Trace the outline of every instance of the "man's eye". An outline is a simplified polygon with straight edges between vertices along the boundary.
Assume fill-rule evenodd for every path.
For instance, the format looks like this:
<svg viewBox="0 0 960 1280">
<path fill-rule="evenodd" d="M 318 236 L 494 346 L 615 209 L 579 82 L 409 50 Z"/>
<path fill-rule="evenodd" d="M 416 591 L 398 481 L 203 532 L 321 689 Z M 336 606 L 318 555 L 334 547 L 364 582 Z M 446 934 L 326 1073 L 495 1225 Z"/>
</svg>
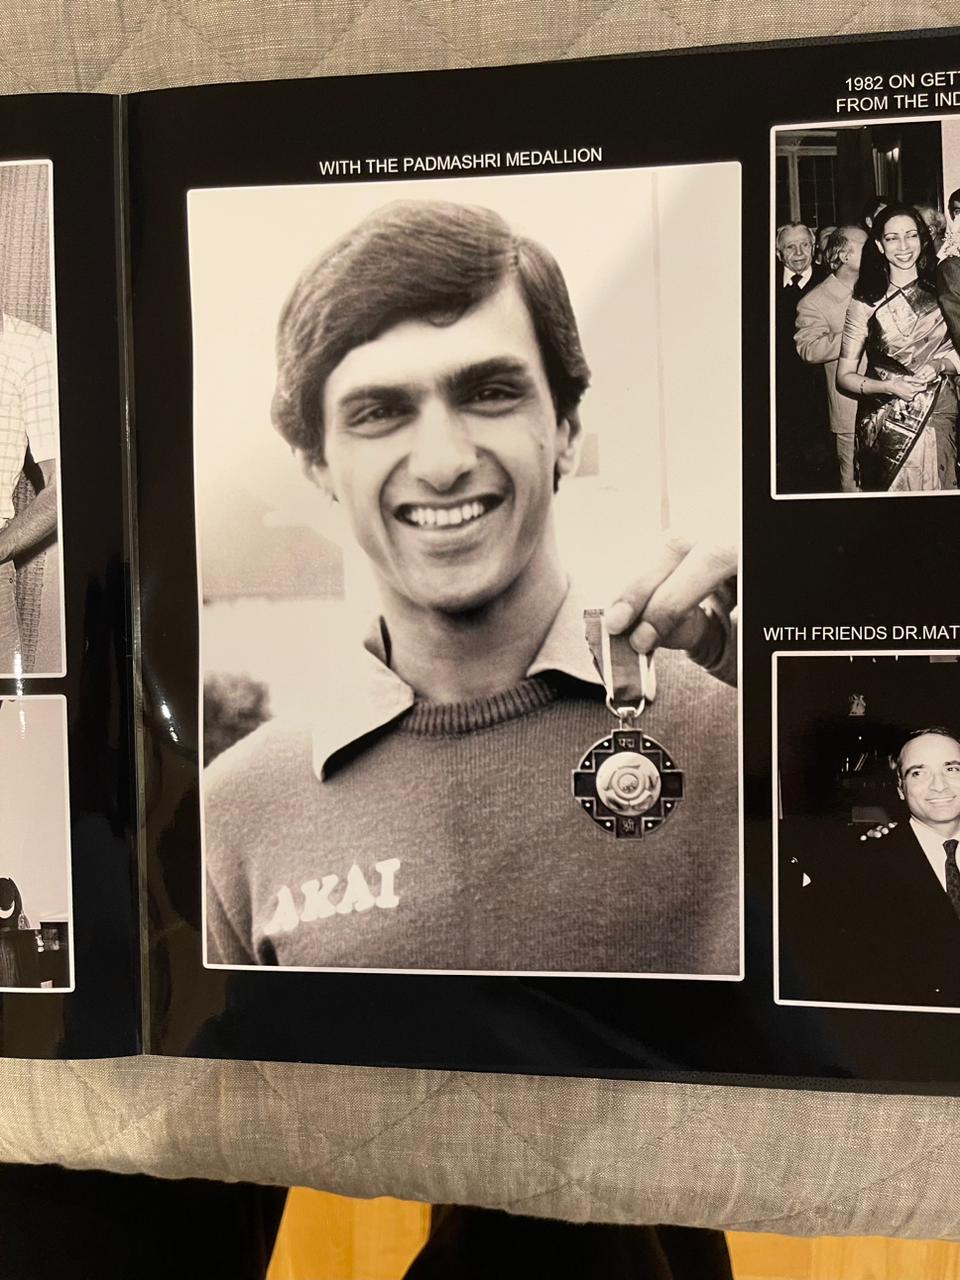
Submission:
<svg viewBox="0 0 960 1280">
<path fill-rule="evenodd" d="M 467 398 L 469 403 L 483 407 L 488 406 L 493 409 L 500 408 L 511 405 L 521 398 L 522 393 L 519 388 L 509 383 L 487 383 L 470 392 Z"/>
<path fill-rule="evenodd" d="M 390 402 L 383 402 L 360 407 L 350 414 L 348 420 L 349 427 L 354 430 L 387 428 L 403 417 L 406 409 L 402 404 Z"/>
</svg>

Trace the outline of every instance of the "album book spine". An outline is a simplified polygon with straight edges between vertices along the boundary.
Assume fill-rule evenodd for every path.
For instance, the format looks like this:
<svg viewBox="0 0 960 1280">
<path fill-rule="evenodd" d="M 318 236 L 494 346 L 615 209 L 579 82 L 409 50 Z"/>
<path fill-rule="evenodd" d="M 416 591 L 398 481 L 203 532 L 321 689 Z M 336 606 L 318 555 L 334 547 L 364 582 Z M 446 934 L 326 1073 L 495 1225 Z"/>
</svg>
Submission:
<svg viewBox="0 0 960 1280">
<path fill-rule="evenodd" d="M 143 819 L 145 811 L 145 771 L 143 696 L 140 632 L 140 570 L 137 507 L 133 329 L 130 261 L 131 247 L 131 213 L 129 195 L 129 143 L 126 99 L 119 95 L 114 102 L 114 126 L 116 217 L 116 272 L 121 420 L 124 476 L 123 493 L 127 572 L 125 587 L 126 640 L 123 657 L 127 666 L 126 731 L 131 832 L 136 859 L 132 908 L 138 939 L 139 986 L 138 1035 L 141 1052 L 149 1052 L 150 1030 L 147 870 Z"/>
</svg>

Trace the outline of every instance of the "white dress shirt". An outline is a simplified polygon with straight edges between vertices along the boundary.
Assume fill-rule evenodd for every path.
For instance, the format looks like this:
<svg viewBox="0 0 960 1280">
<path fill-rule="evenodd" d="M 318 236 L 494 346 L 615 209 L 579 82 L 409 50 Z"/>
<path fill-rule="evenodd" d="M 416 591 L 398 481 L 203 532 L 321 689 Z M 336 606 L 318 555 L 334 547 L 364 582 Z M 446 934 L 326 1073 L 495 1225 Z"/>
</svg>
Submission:
<svg viewBox="0 0 960 1280">
<path fill-rule="evenodd" d="M 942 889 L 946 892 L 946 854 L 944 848 L 944 842 L 947 837 L 929 827 L 912 816 L 909 821 L 912 830 L 938 879 Z M 956 851 L 954 857 L 956 862 Z"/>
</svg>

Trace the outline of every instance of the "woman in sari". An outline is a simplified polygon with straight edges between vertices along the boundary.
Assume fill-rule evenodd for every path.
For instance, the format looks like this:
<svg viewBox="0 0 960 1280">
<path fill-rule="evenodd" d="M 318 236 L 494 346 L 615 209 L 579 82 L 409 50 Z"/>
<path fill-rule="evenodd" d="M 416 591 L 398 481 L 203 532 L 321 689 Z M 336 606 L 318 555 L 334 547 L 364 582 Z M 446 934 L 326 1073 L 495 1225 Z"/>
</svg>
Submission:
<svg viewBox="0 0 960 1280">
<path fill-rule="evenodd" d="M 915 208 L 890 204 L 876 216 L 870 238 L 863 250 L 859 277 L 847 312 L 837 372 L 837 387 L 858 399 L 855 464 L 861 491 L 925 491 L 957 488 L 957 401 L 955 381 L 960 361 L 950 339 L 937 298 L 935 282 L 936 258 L 927 228 Z M 866 374 L 857 372 L 864 350 L 868 360 Z"/>
</svg>

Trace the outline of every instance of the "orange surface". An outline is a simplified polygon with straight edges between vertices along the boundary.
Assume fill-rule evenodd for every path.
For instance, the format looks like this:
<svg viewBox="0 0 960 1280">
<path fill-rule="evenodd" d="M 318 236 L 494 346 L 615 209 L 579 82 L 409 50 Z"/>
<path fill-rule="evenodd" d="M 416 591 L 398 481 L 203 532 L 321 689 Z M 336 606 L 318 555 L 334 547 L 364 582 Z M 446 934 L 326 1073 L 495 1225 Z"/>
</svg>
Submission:
<svg viewBox="0 0 960 1280">
<path fill-rule="evenodd" d="M 736 1280 L 960 1280 L 960 1244 L 938 1241 L 899 1240 L 880 1237 L 827 1237 L 803 1238 L 761 1234 L 729 1233 L 728 1239 Z"/>
<path fill-rule="evenodd" d="M 429 1228 L 429 1206 L 387 1198 L 355 1200 L 298 1188 L 290 1193 L 267 1280 L 400 1280 L 425 1239 Z M 807 1238 L 763 1234 L 729 1233 L 728 1239 L 736 1280 L 960 1280 L 960 1244 L 937 1241 L 905 1241 L 879 1237 Z"/>
<path fill-rule="evenodd" d="M 289 1195 L 268 1274 L 268 1280 L 399 1280 L 426 1238 L 429 1227 L 430 1206 L 387 1198 L 368 1200 L 351 1199 L 296 1187 Z"/>
</svg>

